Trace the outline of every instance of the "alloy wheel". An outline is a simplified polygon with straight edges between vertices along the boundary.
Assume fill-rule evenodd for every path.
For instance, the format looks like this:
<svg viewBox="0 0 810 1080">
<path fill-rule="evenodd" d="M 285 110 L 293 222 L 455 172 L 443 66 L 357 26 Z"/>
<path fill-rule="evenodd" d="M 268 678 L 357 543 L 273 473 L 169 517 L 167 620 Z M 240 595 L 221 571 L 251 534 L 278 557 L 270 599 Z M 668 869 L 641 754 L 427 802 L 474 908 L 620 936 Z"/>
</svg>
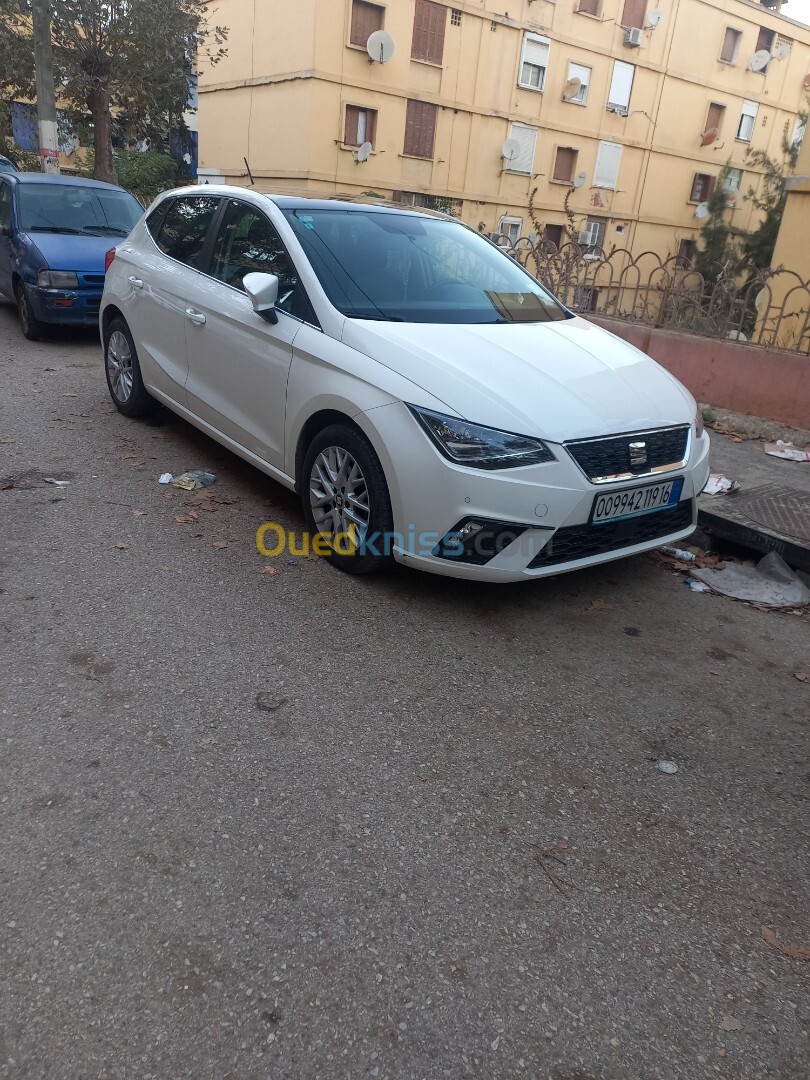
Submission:
<svg viewBox="0 0 810 1080">
<path fill-rule="evenodd" d="M 111 388 L 117 399 L 123 403 L 127 402 L 132 392 L 133 384 L 133 366 L 131 349 L 126 337 L 119 329 L 112 333 L 108 342 L 106 363 Z"/>
<path fill-rule="evenodd" d="M 310 503 L 314 521 L 318 531 L 333 537 L 343 533 L 352 536 L 356 544 L 362 543 L 366 536 L 370 517 L 370 502 L 367 482 L 357 461 L 346 449 L 336 446 L 323 448 L 313 463 L 309 484 Z"/>
</svg>

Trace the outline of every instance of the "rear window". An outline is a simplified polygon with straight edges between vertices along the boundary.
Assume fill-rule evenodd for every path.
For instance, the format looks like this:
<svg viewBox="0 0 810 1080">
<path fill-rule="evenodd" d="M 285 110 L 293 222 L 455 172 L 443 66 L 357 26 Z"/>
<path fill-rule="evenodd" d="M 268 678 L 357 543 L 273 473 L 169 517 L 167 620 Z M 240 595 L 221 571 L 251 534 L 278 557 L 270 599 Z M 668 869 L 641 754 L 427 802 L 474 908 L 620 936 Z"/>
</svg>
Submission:
<svg viewBox="0 0 810 1080">
<path fill-rule="evenodd" d="M 146 217 L 146 222 L 147 228 L 153 239 L 157 238 L 167 213 L 173 202 L 172 198 L 166 198 Z"/>
<path fill-rule="evenodd" d="M 207 236 L 212 222 L 220 203 L 220 198 L 209 196 L 178 197 L 171 205 L 166 213 L 155 241 L 165 254 L 196 269 L 202 269 L 202 263 Z"/>
</svg>

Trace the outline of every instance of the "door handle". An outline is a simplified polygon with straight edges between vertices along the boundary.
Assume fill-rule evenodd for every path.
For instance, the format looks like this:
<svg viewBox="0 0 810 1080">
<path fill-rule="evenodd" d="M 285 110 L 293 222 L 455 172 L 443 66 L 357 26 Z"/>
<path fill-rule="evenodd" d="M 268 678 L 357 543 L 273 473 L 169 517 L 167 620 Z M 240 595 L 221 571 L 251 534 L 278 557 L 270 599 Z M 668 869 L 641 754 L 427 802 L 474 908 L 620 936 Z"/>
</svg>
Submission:
<svg viewBox="0 0 810 1080">
<path fill-rule="evenodd" d="M 144 284 L 143 280 L 134 276 L 129 276 L 128 280 L 130 284 L 133 288 L 140 289 L 144 288 Z"/>
<path fill-rule="evenodd" d="M 206 317 L 203 313 L 199 312 L 192 308 L 187 308 L 185 313 L 188 319 L 192 322 L 198 325 L 202 325 L 206 323 Z"/>
</svg>

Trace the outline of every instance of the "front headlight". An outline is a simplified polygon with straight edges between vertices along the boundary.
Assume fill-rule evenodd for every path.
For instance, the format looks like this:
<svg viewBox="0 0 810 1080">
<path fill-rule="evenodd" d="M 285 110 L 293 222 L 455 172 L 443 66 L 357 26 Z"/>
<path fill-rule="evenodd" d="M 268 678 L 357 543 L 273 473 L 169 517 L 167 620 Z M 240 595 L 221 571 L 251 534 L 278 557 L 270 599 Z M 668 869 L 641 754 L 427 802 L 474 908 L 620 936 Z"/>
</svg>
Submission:
<svg viewBox="0 0 810 1080">
<path fill-rule="evenodd" d="M 696 424 L 696 437 L 699 438 L 704 434 L 705 427 L 702 409 L 699 403 L 698 403 L 696 411 L 695 426 Z"/>
<path fill-rule="evenodd" d="M 411 412 L 444 456 L 457 464 L 489 470 L 512 468 L 557 460 L 544 441 L 471 423 L 464 420 L 408 405 Z"/>
<path fill-rule="evenodd" d="M 52 271 L 48 270 L 41 270 L 38 275 L 38 285 L 40 288 L 63 289 L 77 289 L 79 284 L 77 274 L 73 272 Z"/>
</svg>

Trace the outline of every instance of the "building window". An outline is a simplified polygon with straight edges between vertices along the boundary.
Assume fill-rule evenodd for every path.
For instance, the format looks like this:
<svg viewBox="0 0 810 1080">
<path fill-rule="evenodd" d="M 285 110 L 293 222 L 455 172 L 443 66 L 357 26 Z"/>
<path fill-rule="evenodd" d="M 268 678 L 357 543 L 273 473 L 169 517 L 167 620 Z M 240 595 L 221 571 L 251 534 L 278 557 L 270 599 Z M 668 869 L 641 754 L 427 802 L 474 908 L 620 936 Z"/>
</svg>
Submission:
<svg viewBox="0 0 810 1080">
<path fill-rule="evenodd" d="M 565 96 L 566 101 L 582 104 L 586 104 L 592 69 L 574 62 L 569 63 L 567 78 L 567 87 L 575 87 L 575 83 L 571 86 L 573 80 L 578 80 L 580 85 L 574 92 L 567 92 Z"/>
<path fill-rule="evenodd" d="M 734 65 L 737 64 L 742 36 L 742 32 L 736 29 L 730 27 L 726 27 L 723 43 L 720 55 L 720 61 Z"/>
<path fill-rule="evenodd" d="M 523 218 L 505 216 L 500 219 L 498 234 L 508 237 L 511 245 L 514 246 L 522 236 Z"/>
<path fill-rule="evenodd" d="M 726 173 L 723 183 L 723 189 L 727 194 L 738 195 L 742 180 L 742 170 L 738 168 L 729 168 Z"/>
<path fill-rule="evenodd" d="M 696 249 L 696 242 L 692 239 L 685 239 L 680 241 L 678 253 L 676 261 L 676 266 L 681 269 L 692 270 Z"/>
<path fill-rule="evenodd" d="M 714 189 L 716 178 L 710 174 L 694 173 L 693 183 L 689 199 L 690 202 L 699 203 L 708 201 Z"/>
<path fill-rule="evenodd" d="M 534 34 L 528 33 L 524 35 L 519 82 L 520 87 L 543 91 L 548 63 L 549 48 L 550 44 L 549 40 Z"/>
<path fill-rule="evenodd" d="M 354 146 L 361 146 L 366 142 L 375 144 L 377 114 L 376 110 L 367 109 L 347 104 L 345 116 L 344 144 Z"/>
<path fill-rule="evenodd" d="M 462 20 L 462 12 L 456 8 L 451 11 L 451 25 L 456 27 L 461 26 Z"/>
<path fill-rule="evenodd" d="M 594 187 L 615 189 L 617 181 L 622 149 L 621 144 L 603 141 L 599 143 L 594 179 Z"/>
<path fill-rule="evenodd" d="M 553 244 L 558 252 L 563 242 L 563 226 L 558 224 L 545 225 L 543 236 L 544 243 L 549 244 Z"/>
<path fill-rule="evenodd" d="M 447 8 L 430 0 L 416 0 L 411 57 L 416 60 L 441 65 L 443 60 L 443 54 Z"/>
<path fill-rule="evenodd" d="M 709 106 L 703 134 L 703 144 L 707 145 L 706 139 L 712 132 L 715 139 L 720 133 L 726 109 L 726 105 L 719 103 L 711 102 Z"/>
<path fill-rule="evenodd" d="M 384 8 L 376 4 L 370 3 L 365 0 L 353 0 L 350 36 L 350 44 L 365 47 L 371 34 L 383 28 L 384 14 Z"/>
<path fill-rule="evenodd" d="M 393 202 L 414 207 L 431 209 L 441 211 L 454 217 L 460 217 L 464 201 L 443 196 L 436 196 L 424 193 L 395 190 L 392 195 Z"/>
<path fill-rule="evenodd" d="M 558 182 L 569 184 L 573 182 L 578 153 L 577 149 L 568 147 L 558 147 L 556 151 L 552 180 Z"/>
<path fill-rule="evenodd" d="M 580 13 L 596 16 L 600 16 L 601 12 L 602 0 L 579 0 L 576 10 Z"/>
<path fill-rule="evenodd" d="M 634 79 L 635 65 L 616 60 L 614 62 L 607 104 L 607 108 L 627 117 L 629 110 L 629 106 Z"/>
<path fill-rule="evenodd" d="M 741 111 L 740 118 L 736 135 L 736 140 L 750 142 L 753 135 L 758 109 L 758 105 L 755 101 L 744 100 Z"/>
<path fill-rule="evenodd" d="M 512 123 L 510 130 L 510 137 L 520 144 L 520 149 L 507 164 L 507 172 L 531 174 L 533 170 L 533 164 L 535 155 L 538 129 L 530 126 L 518 123 Z"/>
<path fill-rule="evenodd" d="M 765 51 L 770 55 L 773 49 L 775 36 L 775 31 L 765 27 L 761 27 L 758 35 L 755 52 Z M 767 64 L 758 70 L 762 74 L 766 74 L 769 65 Z"/>
<path fill-rule="evenodd" d="M 632 27 L 643 29 L 646 23 L 646 14 L 647 0 L 625 0 L 622 17 L 619 24 L 625 28 Z"/>
<path fill-rule="evenodd" d="M 407 105 L 404 155 L 429 159 L 433 158 L 435 138 L 436 122 L 438 107 L 433 104 L 416 100 L 408 100 Z"/>
</svg>

